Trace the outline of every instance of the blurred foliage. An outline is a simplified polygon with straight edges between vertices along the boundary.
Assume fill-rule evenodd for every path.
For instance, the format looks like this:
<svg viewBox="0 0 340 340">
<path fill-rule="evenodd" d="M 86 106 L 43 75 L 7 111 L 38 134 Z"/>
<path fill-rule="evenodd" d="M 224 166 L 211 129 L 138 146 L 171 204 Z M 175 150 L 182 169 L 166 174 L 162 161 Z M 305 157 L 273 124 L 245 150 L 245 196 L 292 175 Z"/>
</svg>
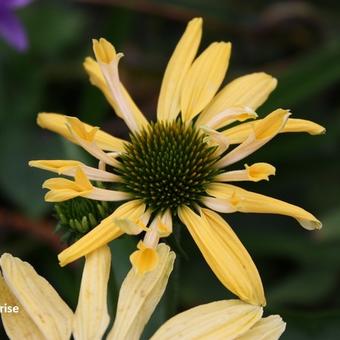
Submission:
<svg viewBox="0 0 340 340">
<path fill-rule="evenodd" d="M 35 124 L 36 113 L 43 110 L 75 115 L 120 137 L 126 137 L 128 132 L 122 121 L 115 117 L 102 95 L 89 84 L 81 65 L 85 56 L 91 54 L 91 38 L 103 36 L 113 42 L 119 51 L 124 51 L 125 57 L 121 63 L 122 78 L 133 96 L 149 118 L 154 119 L 159 86 L 166 63 L 188 19 L 197 15 L 205 18 L 203 46 L 215 40 L 232 40 L 233 53 L 226 81 L 248 72 L 265 71 L 279 78 L 279 86 L 259 112 L 265 114 L 277 107 L 291 108 L 294 116 L 317 121 L 328 129 L 326 136 L 282 135 L 246 161 L 268 161 L 277 167 L 277 176 L 268 183 L 249 184 L 244 187 L 300 205 L 313 212 L 324 222 L 324 229 L 319 232 L 305 232 L 295 222 L 285 217 L 234 214 L 226 217 L 252 255 L 263 278 L 268 302 L 266 313 L 279 313 L 289 324 L 282 339 L 339 339 L 340 300 L 337 290 L 340 283 L 340 263 L 339 259 L 340 237 L 340 188 L 339 176 L 340 98 L 338 92 L 340 81 L 340 29 L 339 25 L 340 3 L 336 1 L 232 1 L 212 0 L 204 2 L 198 0 L 124 1 L 107 0 L 95 1 L 36 1 L 18 13 L 27 28 L 30 44 L 29 52 L 20 55 L 0 41 L 0 188 L 1 212 L 15 213 L 31 221 L 46 221 L 55 224 L 50 218 L 52 206 L 43 202 L 42 181 L 50 175 L 30 168 L 26 164 L 31 159 L 81 159 L 91 164 L 92 160 L 77 147 L 48 132 L 39 129 Z M 71 265 L 67 268 L 58 268 L 55 254 L 58 249 L 27 228 L 18 228 L 16 219 L 5 218 L 0 213 L 0 251 L 8 251 L 29 261 L 55 286 L 63 297 L 74 307 L 76 303 L 82 264 Z M 179 285 L 172 279 L 170 291 L 164 298 L 145 334 L 149 334 L 175 310 L 168 308 L 168 303 L 176 294 L 178 303 L 177 312 L 201 303 L 231 297 L 209 270 L 192 240 L 183 229 L 181 246 L 187 256 L 181 256 L 176 273 Z M 110 284 L 112 311 L 115 307 L 117 290 L 129 266 L 128 256 L 136 246 L 136 239 L 124 238 L 111 244 L 113 255 L 113 273 Z"/>
</svg>

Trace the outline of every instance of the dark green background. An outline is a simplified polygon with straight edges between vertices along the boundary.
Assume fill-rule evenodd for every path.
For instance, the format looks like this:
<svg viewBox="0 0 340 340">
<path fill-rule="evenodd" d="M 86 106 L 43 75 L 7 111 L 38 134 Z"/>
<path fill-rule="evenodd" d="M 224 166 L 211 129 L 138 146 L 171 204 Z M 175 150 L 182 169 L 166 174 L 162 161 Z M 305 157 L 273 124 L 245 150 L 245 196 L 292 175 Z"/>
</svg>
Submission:
<svg viewBox="0 0 340 340">
<path fill-rule="evenodd" d="M 226 217 L 254 259 L 262 277 L 268 302 L 265 314 L 279 313 L 289 325 L 282 339 L 340 339 L 340 298 L 338 293 L 340 280 L 340 201 L 339 172 L 340 98 L 339 94 L 340 72 L 340 5 L 335 1 L 218 1 L 180 0 L 174 1 L 89 1 L 37 1 L 18 12 L 27 29 L 30 45 L 28 53 L 20 54 L 0 41 L 0 253 L 7 251 L 28 261 L 55 286 L 65 300 L 75 308 L 81 270 L 81 263 L 62 268 L 57 267 L 56 255 L 61 246 L 53 231 L 52 206 L 43 201 L 42 181 L 50 175 L 27 166 L 29 159 L 81 159 L 92 162 L 79 148 L 46 131 L 41 130 L 34 124 L 38 111 L 57 112 L 76 116 L 120 137 L 127 137 L 128 130 L 112 111 L 99 91 L 90 85 L 81 64 L 85 56 L 91 55 L 91 38 L 107 37 L 125 55 L 120 64 L 121 78 L 148 118 L 154 119 L 158 93 L 166 63 L 188 20 L 195 16 L 204 17 L 204 35 L 201 49 L 216 40 L 233 41 L 233 51 L 226 82 L 249 72 L 266 71 L 279 79 L 278 88 L 259 112 L 262 116 L 277 107 L 292 109 L 293 117 L 314 120 L 327 128 L 327 135 L 288 134 L 280 136 L 247 159 L 248 164 L 255 161 L 266 161 L 276 166 L 278 174 L 269 181 L 242 186 L 302 206 L 316 215 L 324 224 L 323 231 L 306 232 L 294 220 L 287 217 L 267 215 L 235 214 Z M 170 288 L 176 291 L 166 296 L 147 330 L 147 335 L 170 314 L 206 302 L 231 297 L 216 280 L 185 230 L 182 230 L 182 245 L 187 256 L 181 257 L 177 288 L 173 281 Z M 110 288 L 115 296 L 114 280 L 119 285 L 129 266 L 128 254 L 135 249 L 136 239 L 124 238 L 111 244 L 115 276 Z"/>
</svg>

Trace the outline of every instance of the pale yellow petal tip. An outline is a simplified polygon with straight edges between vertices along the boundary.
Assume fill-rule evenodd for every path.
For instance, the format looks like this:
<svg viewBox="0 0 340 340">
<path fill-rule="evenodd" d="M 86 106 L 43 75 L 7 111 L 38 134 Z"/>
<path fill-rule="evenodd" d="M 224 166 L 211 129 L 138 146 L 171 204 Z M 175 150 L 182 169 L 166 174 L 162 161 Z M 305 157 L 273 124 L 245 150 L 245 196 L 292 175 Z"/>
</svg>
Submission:
<svg viewBox="0 0 340 340">
<path fill-rule="evenodd" d="M 47 126 L 46 121 L 49 117 L 50 113 L 42 112 L 40 113 L 38 113 L 36 122 L 38 126 L 43 127 L 41 128 L 45 128 Z"/>
<path fill-rule="evenodd" d="M 198 17 L 191 19 L 188 24 L 188 26 L 202 26 L 203 22 L 203 18 L 201 17 Z"/>
<path fill-rule="evenodd" d="M 277 174 L 276 173 L 276 168 L 273 166 L 267 163 L 256 163 L 250 166 L 246 165 L 245 163 L 245 167 L 248 173 L 249 178 L 253 181 L 257 182 L 262 180 L 266 180 L 269 181 L 269 176 Z"/>
<path fill-rule="evenodd" d="M 110 42 L 103 38 L 98 39 L 100 40 L 94 39 L 92 40 L 94 53 L 98 62 L 103 62 L 101 63 L 109 64 L 114 60 L 116 56 L 116 52 L 114 47 Z"/>
<path fill-rule="evenodd" d="M 316 123 L 314 123 L 314 129 L 310 131 L 310 134 L 313 135 L 321 135 L 326 134 L 326 128 Z"/>
<path fill-rule="evenodd" d="M 159 259 L 157 251 L 153 248 L 149 248 L 145 247 L 143 243 L 141 241 L 138 246 L 139 249 L 134 252 L 130 255 L 130 261 L 133 267 L 137 273 L 144 274 L 146 273 L 154 270 L 158 263 Z"/>
<path fill-rule="evenodd" d="M 297 219 L 299 223 L 300 223 L 302 227 L 308 230 L 320 230 L 322 228 L 322 224 L 319 220 L 315 219 L 314 220 L 306 219 Z"/>
</svg>

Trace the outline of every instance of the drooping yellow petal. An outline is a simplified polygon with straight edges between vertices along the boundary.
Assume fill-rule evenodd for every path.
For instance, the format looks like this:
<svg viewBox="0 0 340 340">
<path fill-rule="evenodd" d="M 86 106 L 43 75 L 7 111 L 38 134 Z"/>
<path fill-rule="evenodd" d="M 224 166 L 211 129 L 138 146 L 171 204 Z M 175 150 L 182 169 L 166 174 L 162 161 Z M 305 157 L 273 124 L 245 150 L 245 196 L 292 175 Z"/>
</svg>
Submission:
<svg viewBox="0 0 340 340">
<path fill-rule="evenodd" d="M 107 306 L 107 292 L 111 261 L 111 252 L 107 245 L 99 248 L 86 256 L 85 261 L 77 307 L 74 318 L 73 329 L 73 335 L 76 340 L 91 339 L 95 340 L 96 339 L 100 340 L 104 334 L 109 323 L 110 319 Z"/>
<path fill-rule="evenodd" d="M 67 120 L 70 116 L 63 115 L 54 113 L 39 113 L 37 119 L 37 124 L 41 127 L 52 131 L 61 135 L 72 142 L 77 143 L 67 127 Z M 125 150 L 124 145 L 125 141 L 121 139 L 111 136 L 111 135 L 100 130 L 95 132 L 94 140 L 97 145 L 104 150 L 111 151 L 117 151 L 121 152 Z M 84 123 L 87 129 L 91 130 L 93 127 L 89 125 Z"/>
<path fill-rule="evenodd" d="M 322 126 L 314 122 L 306 120 L 300 119 L 288 119 L 287 123 L 284 128 L 285 129 L 281 132 L 306 132 L 312 135 L 317 135 L 324 134 L 327 130 Z"/>
<path fill-rule="evenodd" d="M 301 226 L 308 230 L 320 229 L 322 226 L 321 222 L 315 218 L 312 214 L 299 207 L 274 198 L 248 191 L 232 185 L 217 183 L 212 183 L 207 190 L 207 193 L 212 196 L 225 200 L 227 209 L 231 203 L 236 210 L 242 212 L 279 214 L 294 217 L 301 225 Z M 219 211 L 223 213 L 223 210 Z"/>
<path fill-rule="evenodd" d="M 145 246 L 142 241 L 140 241 L 138 247 L 139 249 L 134 252 L 130 255 L 130 261 L 137 273 L 144 274 L 148 272 L 153 271 L 157 265 L 159 260 L 157 252 L 155 248 L 150 248 Z"/>
<path fill-rule="evenodd" d="M 14 308 L 18 310 L 10 313 L 2 312 L 1 316 L 4 328 L 7 335 L 10 339 L 44 340 L 45 338 L 42 333 L 30 317 L 18 300 L 13 294 L 7 286 L 1 274 L 0 275 L 0 305 L 5 307 L 5 304 Z"/>
<path fill-rule="evenodd" d="M 134 220 L 137 215 L 142 216 L 145 210 L 145 205 L 138 200 L 134 200 L 123 204 L 116 209 L 111 215 L 101 221 L 101 223 L 73 244 L 67 248 L 58 255 L 60 266 L 64 266 L 80 258 L 105 245 L 111 241 L 121 236 L 124 232 L 113 222 L 117 218 L 127 218 L 131 215 Z"/>
<path fill-rule="evenodd" d="M 249 330 L 241 336 L 236 339 L 238 340 L 278 340 L 283 332 L 285 332 L 286 324 L 279 315 L 272 315 L 261 319 Z"/>
<path fill-rule="evenodd" d="M 233 181 L 252 181 L 257 182 L 263 180 L 269 180 L 269 175 L 275 175 L 276 168 L 271 165 L 267 163 L 255 163 L 249 166 L 245 163 L 245 170 L 238 170 L 225 172 L 218 175 L 214 178 L 214 181 L 228 182 Z"/>
<path fill-rule="evenodd" d="M 157 110 L 157 121 L 171 120 L 175 119 L 180 110 L 180 93 L 182 82 L 194 59 L 202 36 L 202 18 L 194 18 L 189 22 L 183 35 L 177 45 L 169 61 L 166 69 L 164 75 L 159 96 Z"/>
<path fill-rule="evenodd" d="M 269 95 L 275 88 L 277 84 L 277 80 L 271 76 L 265 73 L 255 73 L 239 77 L 228 84 L 216 95 L 208 106 L 198 118 L 197 124 L 201 125 L 205 125 L 217 115 L 231 107 L 248 107 L 254 111 L 265 102 Z M 225 125 L 225 121 L 220 121 L 213 127 L 217 129 Z"/>
<path fill-rule="evenodd" d="M 117 54 L 112 44 L 105 39 L 101 38 L 99 41 L 93 38 L 93 49 L 102 74 L 104 78 L 111 97 L 112 98 L 111 102 L 115 103 L 114 107 L 119 117 L 123 118 L 130 130 L 134 132 L 146 127 L 148 123 L 144 116 L 130 97 L 122 85 L 120 81 L 118 69 L 118 65 L 120 58 L 124 55 L 121 53 Z"/>
<path fill-rule="evenodd" d="M 308 133 L 312 135 L 317 135 L 325 133 L 325 128 L 318 124 L 311 121 L 301 119 L 297 119 L 289 118 L 283 128 L 279 133 L 294 132 L 304 132 Z M 257 121 L 244 123 L 228 129 L 222 132 L 225 136 L 229 138 L 231 144 L 239 144 L 245 141 L 251 133 L 255 126 L 261 123 L 262 119 L 258 119 Z"/>
<path fill-rule="evenodd" d="M 106 340 L 119 340 L 124 339 L 135 340 L 139 339 L 146 323 L 147 323 L 163 294 L 165 290 L 170 274 L 172 271 L 175 258 L 175 253 L 171 251 L 169 247 L 163 243 L 157 246 L 157 252 L 159 260 L 154 270 L 148 273 L 144 274 L 137 273 L 134 269 L 130 270 L 123 283 L 120 290 L 116 316 L 114 325 Z"/>
<path fill-rule="evenodd" d="M 210 267 L 222 284 L 241 299 L 255 305 L 266 305 L 261 279 L 255 266 L 249 254 L 228 224 L 216 213 L 208 209 L 201 209 L 201 216 L 194 213 L 190 208 L 184 206 L 179 209 L 179 217 L 186 226 Z"/>
<path fill-rule="evenodd" d="M 60 297 L 51 285 L 42 277 L 38 275 L 30 264 L 8 254 L 3 254 L 0 260 L 0 264 L 5 281 L 8 288 L 19 302 L 25 311 L 46 339 L 64 340 L 70 338 L 72 329 L 73 314 L 71 310 Z"/>
<path fill-rule="evenodd" d="M 121 178 L 117 175 L 103 170 L 91 167 L 86 165 L 81 162 L 72 160 L 33 160 L 28 162 L 29 166 L 38 168 L 57 173 L 57 174 L 61 175 L 65 175 L 74 177 L 78 168 L 80 168 L 86 175 L 89 179 L 97 181 L 110 182 L 120 182 Z"/>
<path fill-rule="evenodd" d="M 253 126 L 253 129 L 246 140 L 241 144 L 228 153 L 215 165 L 222 168 L 232 164 L 244 158 L 257 150 L 261 147 L 268 142 L 280 132 L 284 127 L 290 114 L 288 110 L 279 109 L 274 111 L 268 115 L 258 124 Z"/>
<path fill-rule="evenodd" d="M 239 300 L 222 300 L 202 305 L 192 308 L 173 317 L 160 327 L 150 340 L 201 339 L 199 340 L 218 339 L 239 339 L 238 337 L 249 330 L 262 316 L 262 308 L 258 306 L 250 305 Z"/>
<path fill-rule="evenodd" d="M 231 43 L 220 42 L 211 44 L 194 62 L 185 76 L 182 86 L 180 102 L 182 117 L 183 121 L 191 121 L 196 115 L 202 111 L 211 100 L 220 86 L 225 76 L 228 67 L 231 48 Z"/>
</svg>

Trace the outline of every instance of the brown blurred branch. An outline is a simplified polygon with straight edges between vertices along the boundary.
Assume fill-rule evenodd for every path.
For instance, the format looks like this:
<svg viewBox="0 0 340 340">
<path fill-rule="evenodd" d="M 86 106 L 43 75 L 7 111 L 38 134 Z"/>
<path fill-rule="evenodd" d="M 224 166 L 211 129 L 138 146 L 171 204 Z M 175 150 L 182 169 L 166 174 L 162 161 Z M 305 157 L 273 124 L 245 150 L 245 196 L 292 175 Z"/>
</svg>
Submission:
<svg viewBox="0 0 340 340">
<path fill-rule="evenodd" d="M 121 7 L 150 14 L 153 14 L 165 17 L 169 19 L 180 21 L 187 21 L 187 20 L 197 16 L 200 16 L 200 12 L 196 11 L 196 10 L 174 5 L 170 4 L 163 4 L 142 0 L 75 0 L 79 2 L 94 4 L 108 5 Z"/>
<path fill-rule="evenodd" d="M 0 228 L 11 230 L 15 229 L 14 230 L 18 232 L 23 232 L 31 235 L 37 239 L 49 245 L 54 249 L 59 252 L 62 248 L 61 243 L 58 236 L 54 232 L 54 227 L 52 223 L 43 220 L 37 221 L 32 220 L 24 216 L 17 212 L 9 211 L 3 208 L 0 208 Z"/>
</svg>

